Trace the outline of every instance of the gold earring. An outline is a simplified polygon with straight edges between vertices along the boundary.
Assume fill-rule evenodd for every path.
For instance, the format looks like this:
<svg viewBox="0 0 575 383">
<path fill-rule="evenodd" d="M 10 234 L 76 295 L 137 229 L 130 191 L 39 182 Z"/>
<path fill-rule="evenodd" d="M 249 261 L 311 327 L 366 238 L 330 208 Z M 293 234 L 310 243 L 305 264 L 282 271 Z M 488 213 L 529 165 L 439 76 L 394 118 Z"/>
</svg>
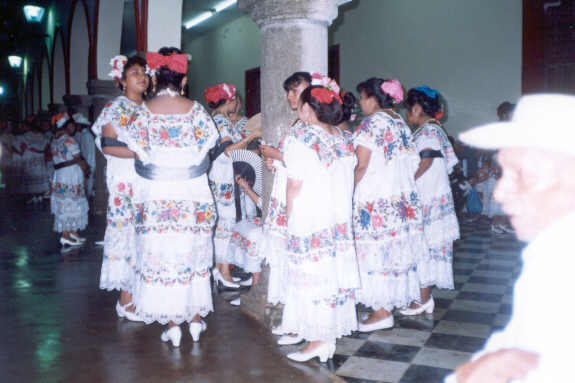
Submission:
<svg viewBox="0 0 575 383">
<path fill-rule="evenodd" d="M 156 92 L 156 84 L 153 84 L 152 89 L 152 93 L 155 94 Z"/>
<path fill-rule="evenodd" d="M 125 95 L 126 93 L 126 87 L 122 87 L 122 94 Z"/>
<path fill-rule="evenodd" d="M 184 88 L 182 88 L 180 92 L 181 96 L 184 96 L 185 92 L 184 93 Z"/>
</svg>

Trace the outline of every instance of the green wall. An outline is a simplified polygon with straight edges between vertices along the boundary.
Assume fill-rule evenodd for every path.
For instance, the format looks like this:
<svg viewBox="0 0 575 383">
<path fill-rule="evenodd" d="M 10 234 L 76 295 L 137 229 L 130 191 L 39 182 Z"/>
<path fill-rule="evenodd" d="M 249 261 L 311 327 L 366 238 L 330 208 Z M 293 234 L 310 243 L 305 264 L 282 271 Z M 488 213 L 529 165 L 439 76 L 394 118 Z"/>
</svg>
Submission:
<svg viewBox="0 0 575 383">
<path fill-rule="evenodd" d="M 496 106 L 504 100 L 517 101 L 521 90 L 522 0 L 355 0 L 340 8 L 340 15 L 330 28 L 330 44 L 340 44 L 341 86 L 354 91 L 357 83 L 371 76 L 398 77 L 406 88 L 424 84 L 437 88 L 448 101 L 448 119 L 446 127 L 453 134 L 484 122 L 494 120 Z M 195 40 L 189 40 L 190 32 L 183 34 L 183 48 L 194 56 L 190 70 L 192 98 L 201 99 L 203 88 L 222 81 L 234 83 L 243 95 L 244 71 L 259 65 L 259 32 L 256 25 L 245 15 Z"/>
</svg>

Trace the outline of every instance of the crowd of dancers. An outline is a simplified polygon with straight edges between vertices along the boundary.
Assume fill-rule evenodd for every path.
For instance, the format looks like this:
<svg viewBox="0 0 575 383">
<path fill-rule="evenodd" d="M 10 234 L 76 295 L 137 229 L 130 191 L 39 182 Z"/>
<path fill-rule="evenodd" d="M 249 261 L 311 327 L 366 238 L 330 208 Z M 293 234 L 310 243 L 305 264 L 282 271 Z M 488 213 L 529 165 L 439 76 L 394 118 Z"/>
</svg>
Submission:
<svg viewBox="0 0 575 383">
<path fill-rule="evenodd" d="M 188 56 L 174 47 L 148 53 L 146 58 L 118 56 L 112 60 L 112 75 L 123 94 L 107 104 L 91 127 L 94 143 L 106 157 L 106 182 L 109 195 L 100 288 L 122 292 L 116 306 L 117 314 L 130 320 L 168 325 L 160 338 L 178 348 L 182 338 L 181 324 L 186 323 L 194 342 L 207 327 L 203 319 L 213 310 L 211 277 L 219 286 L 234 289 L 259 283 L 262 264 L 270 265 L 268 302 L 283 305 L 282 324 L 273 330 L 280 345 L 308 343 L 287 358 L 302 362 L 318 356 L 323 362 L 333 356 L 336 339 L 356 331 L 367 332 L 394 327 L 395 309 L 406 315 L 434 312 L 433 287 L 453 289 L 453 242 L 460 236 L 449 176 L 459 161 L 441 123 L 445 105 L 438 91 L 424 85 L 405 91 L 398 79 L 369 78 L 357 85 L 357 97 L 340 89 L 335 81 L 321 75 L 298 71 L 283 81 L 287 102 L 298 117 L 278 143 L 268 143 L 261 140 L 261 121 L 257 115 L 249 120 L 241 115 L 241 102 L 233 84 L 220 83 L 203 91 L 210 113 L 199 103 L 184 97 Z M 22 178 L 33 198 L 50 195 L 55 231 L 61 233 L 61 244 L 75 247 L 85 240 L 78 234 L 88 224 L 88 196 L 92 193 L 94 168 L 82 147 L 77 130 L 88 121 L 83 115 L 62 113 L 49 118 L 42 116 L 21 125 L 30 131 L 17 137 L 9 146 L 30 179 Z M 262 191 L 262 166 L 274 172 L 271 196 L 264 206 Z M 231 267 L 241 268 L 252 276 L 242 281 L 232 276 Z M 371 314 L 358 319 L 356 304 L 371 308 Z M 363 118 L 358 125 L 358 104 Z M 398 112 L 405 107 L 405 120 Z M 240 305 L 240 297 L 230 303 Z"/>
</svg>

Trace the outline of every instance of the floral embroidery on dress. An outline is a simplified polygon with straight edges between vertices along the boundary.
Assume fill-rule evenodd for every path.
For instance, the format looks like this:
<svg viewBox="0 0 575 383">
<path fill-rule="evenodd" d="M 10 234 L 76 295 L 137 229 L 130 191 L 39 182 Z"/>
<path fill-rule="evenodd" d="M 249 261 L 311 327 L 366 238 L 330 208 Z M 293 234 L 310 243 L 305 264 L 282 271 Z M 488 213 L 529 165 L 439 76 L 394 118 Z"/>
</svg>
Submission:
<svg viewBox="0 0 575 383">
<path fill-rule="evenodd" d="M 131 183 L 127 182 L 121 182 L 115 185 L 115 190 L 112 191 L 113 195 L 113 203 L 108 205 L 107 218 L 107 223 L 114 227 L 121 228 L 132 224 L 134 217 L 134 207 L 132 202 L 133 194 L 133 188 Z"/>
<path fill-rule="evenodd" d="M 411 136 L 408 135 L 406 127 L 402 119 L 394 119 L 386 113 L 380 112 L 369 116 L 363 121 L 360 127 L 354 134 L 354 141 L 359 137 L 365 137 L 378 148 L 383 150 L 385 157 L 388 161 L 402 153 L 412 153 L 415 149 L 414 144 Z"/>
<path fill-rule="evenodd" d="M 428 226 L 435 222 L 443 220 L 450 216 L 455 215 L 455 209 L 451 192 L 449 192 L 442 195 L 435 197 L 428 203 L 423 206 L 423 221 L 424 225 Z"/>
<path fill-rule="evenodd" d="M 218 183 L 210 180 L 209 183 L 211 189 L 215 200 L 220 204 L 226 206 L 230 205 L 235 202 L 233 198 L 234 186 L 233 184 L 223 183 Z"/>
<path fill-rule="evenodd" d="M 456 165 L 459 161 L 451 144 L 445 132 L 441 126 L 433 122 L 427 122 L 420 128 L 414 132 L 414 138 L 416 142 L 421 139 L 434 139 L 438 141 L 442 154 L 447 164 L 450 173 L 452 168 Z"/>
<path fill-rule="evenodd" d="M 164 286 L 185 285 L 189 285 L 195 282 L 195 279 L 200 278 L 209 278 L 210 274 L 209 269 L 194 271 L 182 264 L 175 273 L 171 273 L 169 274 L 165 273 L 163 269 L 149 268 L 142 270 L 135 270 L 136 277 L 148 284 L 158 284 Z"/>
<path fill-rule="evenodd" d="M 105 125 L 111 124 L 117 134 L 120 129 L 125 130 L 132 118 L 135 111 L 142 107 L 124 96 L 121 96 L 107 103 L 101 112 L 97 120 L 92 127 L 92 130 L 97 137 L 96 142 L 99 147 L 99 139 L 102 134 L 102 130 Z"/>
<path fill-rule="evenodd" d="M 350 300 L 355 301 L 355 289 L 339 289 L 338 294 L 332 295 L 331 297 L 323 299 L 315 299 L 312 301 L 314 305 L 325 305 L 332 308 L 336 308 L 338 306 L 342 306 L 346 304 Z"/>
<path fill-rule="evenodd" d="M 259 257 L 257 243 L 249 239 L 236 230 L 232 235 L 230 242 L 230 246 L 235 246 L 239 248 L 249 257 L 255 258 Z"/>
<path fill-rule="evenodd" d="M 312 125 L 308 126 L 302 124 L 295 127 L 291 130 L 290 135 L 303 144 L 316 152 L 321 163 L 328 167 L 339 157 L 333 147 L 336 146 L 336 142 L 333 136 L 321 128 Z"/>
<path fill-rule="evenodd" d="M 56 195 L 60 198 L 73 199 L 84 198 L 84 189 L 82 184 L 72 184 L 56 183 L 52 183 L 51 193 Z"/>
<path fill-rule="evenodd" d="M 136 232 L 140 234 L 145 234 L 151 231 L 158 233 L 177 232 L 202 232 L 210 233 L 217 217 L 214 203 L 207 203 L 193 202 L 178 200 L 153 200 L 145 203 L 136 204 Z"/>
<path fill-rule="evenodd" d="M 56 164 L 68 161 L 73 159 L 74 155 L 79 154 L 80 150 L 79 144 L 71 137 L 67 135 L 64 135 L 59 138 L 55 139 L 54 143 L 51 147 L 51 152 L 54 164 Z"/>
<path fill-rule="evenodd" d="M 220 135 L 220 138 L 230 137 L 233 141 L 234 139 L 233 128 L 231 123 L 230 120 L 225 117 L 221 114 L 217 114 L 213 116 L 213 119 L 216 125 L 218 131 Z"/>
<path fill-rule="evenodd" d="M 270 200 L 268 208 L 268 214 L 265 221 L 265 226 L 266 230 L 272 229 L 275 227 L 287 228 L 287 212 L 286 203 L 281 203 L 277 198 L 273 197 Z"/>
<path fill-rule="evenodd" d="M 354 207 L 355 213 L 353 217 L 354 221 L 354 226 L 358 229 L 356 233 L 356 240 L 366 236 L 375 239 L 374 236 L 378 238 L 383 238 L 387 235 L 395 236 L 404 230 L 409 231 L 409 226 L 404 223 L 415 223 L 421 226 L 421 205 L 418 194 L 415 191 L 408 194 L 403 193 L 399 196 L 370 202 L 357 203 Z"/>
</svg>

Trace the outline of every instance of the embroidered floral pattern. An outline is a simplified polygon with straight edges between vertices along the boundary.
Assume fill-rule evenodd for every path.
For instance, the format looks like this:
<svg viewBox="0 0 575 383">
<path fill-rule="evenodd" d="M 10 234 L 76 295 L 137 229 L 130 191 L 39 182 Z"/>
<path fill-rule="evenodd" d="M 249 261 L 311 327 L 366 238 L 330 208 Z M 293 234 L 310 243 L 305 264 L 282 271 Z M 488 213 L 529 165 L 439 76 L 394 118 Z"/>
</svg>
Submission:
<svg viewBox="0 0 575 383">
<path fill-rule="evenodd" d="M 403 120 L 399 118 L 395 119 L 383 112 L 379 112 L 369 116 L 363 121 L 360 127 L 354 134 L 354 141 L 359 137 L 366 139 L 379 149 L 383 150 L 385 157 L 388 161 L 401 154 L 409 153 L 410 154 L 414 152 L 415 148 L 412 137 L 407 128 Z"/>
<path fill-rule="evenodd" d="M 182 264 L 178 269 L 167 274 L 163 269 L 149 268 L 141 270 L 137 270 L 135 273 L 137 277 L 147 284 L 155 284 L 164 286 L 187 285 L 191 285 L 197 279 L 210 278 L 210 273 L 209 269 L 205 269 L 197 271 L 192 270 L 188 267 Z"/>
<path fill-rule="evenodd" d="M 233 126 L 230 120 L 220 114 L 213 115 L 213 119 L 216 125 L 218 131 L 220 135 L 220 138 L 230 137 L 234 141 L 234 137 Z"/>
<path fill-rule="evenodd" d="M 99 116 L 97 120 L 92 127 L 92 130 L 97 137 L 96 142 L 98 146 L 102 134 L 102 130 L 105 125 L 111 124 L 117 133 L 121 130 L 125 130 L 132 118 L 134 113 L 142 107 L 124 96 L 120 96 L 106 104 Z"/>
<path fill-rule="evenodd" d="M 265 220 L 265 229 L 268 230 L 272 229 L 276 227 L 284 231 L 287 226 L 287 214 L 286 207 L 285 203 L 281 203 L 277 198 L 273 197 L 270 200 L 268 208 L 268 214 Z"/>
<path fill-rule="evenodd" d="M 230 244 L 239 248 L 249 257 L 256 258 L 258 257 L 258 250 L 257 243 L 249 239 L 240 233 L 236 231 L 235 233 L 234 231 L 230 240 Z"/>
<path fill-rule="evenodd" d="M 400 234 L 404 231 L 409 231 L 409 223 L 417 224 L 421 231 L 421 217 L 422 211 L 420 201 L 417 192 L 412 192 L 408 194 L 402 193 L 401 195 L 375 201 L 369 202 L 356 203 L 354 207 L 354 227 L 356 231 L 356 239 L 360 239 L 366 237 L 373 239 L 385 237 L 386 234 L 394 237 Z"/>
<path fill-rule="evenodd" d="M 335 256 L 337 242 L 346 240 L 351 242 L 352 238 L 352 233 L 351 224 L 338 224 L 331 228 L 322 230 L 308 235 L 302 236 L 289 235 L 287 241 L 287 254 L 290 262 L 297 264 L 305 262 L 318 262 L 327 256 Z"/>
<path fill-rule="evenodd" d="M 74 199 L 84 198 L 84 189 L 82 184 L 67 184 L 58 182 L 52 184 L 51 193 L 59 198 Z"/>
<path fill-rule="evenodd" d="M 431 122 L 432 123 L 426 123 L 414 133 L 415 142 L 421 140 L 425 142 L 429 140 L 437 140 L 439 144 L 443 157 L 447 163 L 449 169 L 453 168 L 459 161 L 447 136 L 441 126 Z M 427 144 L 423 143 L 420 147 L 422 149 Z"/>
<path fill-rule="evenodd" d="M 234 201 L 233 196 L 234 198 L 234 193 L 233 184 L 223 183 L 218 183 L 210 180 L 209 183 L 211 189 L 214 197 L 218 204 L 221 204 L 225 206 L 231 205 Z"/>
<path fill-rule="evenodd" d="M 201 232 L 210 233 L 217 217 L 214 204 L 176 200 L 154 200 L 136 205 L 136 232 L 139 234 L 145 234 L 149 232 L 163 233 L 174 232 L 190 232 L 197 233 Z"/>
<path fill-rule="evenodd" d="M 349 299 L 350 300 L 355 303 L 355 289 L 339 289 L 338 293 L 328 298 L 322 299 L 315 299 L 312 301 L 314 305 L 325 305 L 334 309 L 338 306 L 342 306 L 348 303 Z"/>
<path fill-rule="evenodd" d="M 449 192 L 437 197 L 433 198 L 430 203 L 423 205 L 423 222 L 425 226 L 428 226 L 435 222 L 444 220 L 447 216 L 455 215 L 455 210 L 452 196 L 451 192 Z"/>
<path fill-rule="evenodd" d="M 66 134 L 65 134 L 53 140 L 51 147 L 51 152 L 54 164 L 58 164 L 64 162 L 69 161 L 74 159 L 74 156 L 80 153 L 80 146 L 73 138 Z"/>
<path fill-rule="evenodd" d="M 297 140 L 316 152 L 321 163 L 328 167 L 338 158 L 334 147 L 336 143 L 332 135 L 331 135 L 321 128 L 313 126 L 298 125 L 291 130 L 290 134 Z"/>
<path fill-rule="evenodd" d="M 114 185 L 114 190 L 110 190 L 110 200 L 108 204 L 107 219 L 108 224 L 114 227 L 119 228 L 125 227 L 133 223 L 134 215 L 134 207 L 132 202 L 133 192 L 132 184 L 127 182 L 120 182 Z"/>
</svg>

